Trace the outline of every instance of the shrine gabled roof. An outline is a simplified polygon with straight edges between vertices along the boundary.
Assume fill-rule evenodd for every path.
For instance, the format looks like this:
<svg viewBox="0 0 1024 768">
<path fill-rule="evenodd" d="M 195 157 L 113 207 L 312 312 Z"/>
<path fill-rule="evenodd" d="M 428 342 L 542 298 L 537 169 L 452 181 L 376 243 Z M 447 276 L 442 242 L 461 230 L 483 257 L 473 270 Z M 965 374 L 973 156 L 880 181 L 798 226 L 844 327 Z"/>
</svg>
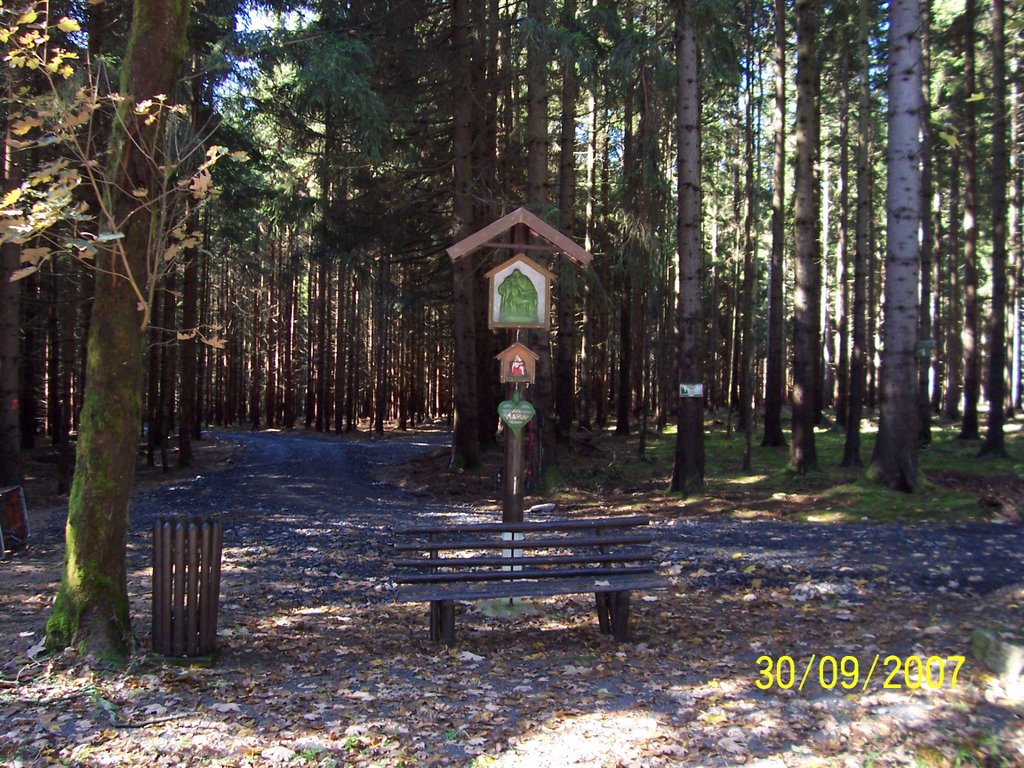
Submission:
<svg viewBox="0 0 1024 768">
<path fill-rule="evenodd" d="M 516 254 L 516 255 L 485 273 L 483 278 L 488 279 L 497 273 L 506 269 L 512 265 L 518 263 L 531 270 L 539 273 L 548 280 L 552 280 L 556 279 L 556 275 L 546 268 L 523 254 Z"/>
<path fill-rule="evenodd" d="M 515 342 L 496 356 L 495 354 L 495 359 L 501 360 L 514 354 L 519 354 L 525 358 L 527 357 L 535 361 L 540 359 L 540 355 L 519 342 Z"/>
<path fill-rule="evenodd" d="M 524 224 L 538 237 L 546 241 L 556 250 L 581 266 L 588 266 L 593 258 L 591 254 L 557 229 L 526 209 L 521 207 L 502 217 L 446 249 L 450 257 L 454 261 L 490 243 L 496 238 L 505 234 L 517 224 Z"/>
</svg>

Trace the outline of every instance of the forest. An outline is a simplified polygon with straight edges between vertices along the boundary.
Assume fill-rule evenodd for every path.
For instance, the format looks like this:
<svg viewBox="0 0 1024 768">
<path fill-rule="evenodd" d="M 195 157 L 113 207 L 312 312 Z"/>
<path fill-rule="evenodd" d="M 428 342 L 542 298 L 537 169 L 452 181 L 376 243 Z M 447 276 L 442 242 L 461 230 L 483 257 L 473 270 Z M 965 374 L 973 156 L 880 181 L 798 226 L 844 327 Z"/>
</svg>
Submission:
<svg viewBox="0 0 1024 768">
<path fill-rule="evenodd" d="M 860 462 L 859 418 L 879 405 L 887 230 L 887 9 L 872 3 L 720 4 L 489 2 L 460 3 L 258 4 L 207 2 L 194 10 L 174 100 L 185 107 L 169 128 L 183 156 L 190 141 L 246 152 L 248 160 L 215 169 L 215 195 L 188 207 L 189 246 L 161 271 L 150 311 L 144 395 L 150 461 L 167 461 L 167 442 L 178 432 L 180 462 L 189 462 L 190 444 L 208 424 L 343 431 L 405 427 L 463 412 L 457 459 L 472 466 L 479 450 L 496 444 L 497 371 L 488 363 L 504 344 L 484 328 L 482 281 L 453 271 L 444 247 L 525 203 L 596 254 L 592 269 L 558 269 L 555 331 L 545 349 L 548 383 L 536 387 L 556 441 L 572 429 L 661 430 L 677 417 L 680 253 L 679 46 L 689 28 L 698 61 L 699 365 L 706 409 L 737 411 L 741 429 L 763 413 L 763 442 L 783 444 L 782 413 L 796 387 L 811 393 L 813 424 L 830 416 L 848 431 L 846 462 Z M 920 233 L 916 336 L 919 438 L 927 443 L 930 414 L 962 419 L 963 435 L 979 435 L 979 402 L 1004 401 L 996 423 L 1020 404 L 1020 174 L 1019 8 L 928 2 L 921 12 Z M 93 274 L 82 260 L 52 258 L 3 292 L 4 480 L 15 479 L 17 450 L 47 439 L 62 447 L 77 430 L 83 399 Z M 64 42 L 95 68 L 94 88 L 114 81 L 127 43 L 128 4 L 109 1 L 97 4 L 49 3 L 48 16 L 78 20 Z M 5 190 L 12 189 L 53 150 L 9 147 Z M 813 430 L 800 430 L 792 449 L 796 467 L 813 466 Z M 21 235 L 5 244 L 5 271 L 23 267 Z M 7 72 L 8 120 L 19 111 L 17 68 Z M 454 343 L 455 315 L 471 306 L 467 340 Z M 486 253 L 471 264 L 477 277 L 495 263 Z M 90 126 L 95 153 L 102 154 L 102 126 Z M 460 386 L 457 367 L 474 369 Z"/>
<path fill-rule="evenodd" d="M 207 424 L 345 431 L 407 426 L 454 415 L 458 354 L 475 372 L 462 386 L 479 434 L 459 441 L 461 462 L 496 442 L 497 370 L 487 362 L 504 344 L 484 328 L 482 281 L 453 273 L 443 248 L 524 203 L 596 254 L 592 270 L 559 269 L 556 329 L 545 353 L 554 362 L 540 396 L 561 440 L 571 428 L 662 429 L 676 418 L 679 376 L 677 314 L 680 245 L 677 232 L 679 41 L 690 23 L 699 60 L 699 280 L 704 408 L 737 410 L 741 428 L 763 412 L 763 441 L 782 444 L 781 411 L 802 381 L 795 363 L 811 363 L 812 419 L 820 424 L 827 408 L 850 431 L 847 461 L 859 462 L 858 419 L 879 404 L 886 242 L 887 12 L 876 4 L 719 4 L 488 2 L 261 4 L 208 2 L 195 9 L 187 34 L 188 53 L 173 98 L 186 108 L 172 123 L 173 140 L 226 146 L 250 159 L 214 171 L 215 195 L 188 208 L 189 246 L 160 273 L 148 330 L 144 401 L 150 460 L 166 459 L 167 441 L 180 431 L 179 462 L 189 461 L 189 444 Z M 999 387 L 1005 411 L 1020 407 L 1020 174 L 1019 9 L 932 2 L 922 9 L 920 69 L 923 105 L 917 347 L 920 440 L 927 442 L 930 413 L 961 419 L 964 436 L 978 436 L 980 407 Z M 77 429 L 84 391 L 84 356 L 93 278 L 87 263 L 55 257 L 4 290 L 4 403 L 19 402 L 17 430 L 5 415 L 4 456 L 47 439 L 64 446 Z M 48 15 L 79 20 L 66 41 L 110 83 L 126 46 L 128 8 L 109 0 L 100 4 L 49 3 Z M 9 147 L 6 189 L 13 189 L 44 150 Z M 453 344 L 453 315 L 473 304 L 468 343 Z M 6 237 L 5 269 L 23 267 L 19 238 Z M 485 254 L 471 265 L 477 277 L 496 262 Z M 795 347 L 808 334 L 813 357 L 807 362 Z M 999 26 L 1010 30 L 1010 49 L 1002 49 Z"/>
<path fill-rule="evenodd" d="M 209 426 L 379 432 L 441 421 L 454 427 L 452 465 L 471 470 L 500 440 L 495 408 L 504 395 L 493 360 L 507 340 L 487 329 L 483 274 L 507 257 L 496 249 L 452 262 L 446 247 L 523 205 L 595 256 L 584 270 L 526 237 L 522 246 L 555 271 L 552 331 L 530 335 L 540 359 L 534 387 L 537 482 L 558 483 L 558 457 L 579 430 L 645 435 L 679 425 L 672 489 L 691 494 L 704 483 L 703 431 L 708 413 L 727 419 L 751 443 L 787 446 L 796 473 L 819 471 L 815 426 L 845 431 L 844 465 L 868 464 L 892 488 L 913 492 L 918 482 L 917 455 L 937 415 L 952 420 L 989 455 L 1004 453 L 1003 425 L 1022 406 L 1020 6 L 1002 1 L 787 2 L 470 0 L 347 3 L 213 0 L 179 8 L 142 0 L 56 1 L 3 4 L 5 157 L 0 296 L 0 485 L 18 484 L 21 451 L 52 442 L 75 509 L 126 508 L 141 421 L 149 464 L 192 461 L 192 445 Z M 680 384 L 701 383 L 703 397 L 680 397 Z M 868 418 L 879 422 L 874 441 L 861 443 Z"/>
</svg>

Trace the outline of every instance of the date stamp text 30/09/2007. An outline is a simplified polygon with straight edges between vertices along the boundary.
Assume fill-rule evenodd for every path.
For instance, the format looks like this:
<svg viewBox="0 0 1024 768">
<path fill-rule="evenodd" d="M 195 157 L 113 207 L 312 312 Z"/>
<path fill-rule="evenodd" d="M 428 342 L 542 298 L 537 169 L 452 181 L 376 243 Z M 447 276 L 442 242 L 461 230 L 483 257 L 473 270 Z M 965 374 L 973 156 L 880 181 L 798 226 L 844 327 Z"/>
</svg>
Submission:
<svg viewBox="0 0 1024 768">
<path fill-rule="evenodd" d="M 796 660 L 790 655 L 773 656 L 763 655 L 757 659 L 758 677 L 754 684 L 760 689 L 804 690 L 805 685 L 816 684 L 823 690 L 867 691 L 872 682 L 883 689 L 904 690 L 956 688 L 959 672 L 965 660 L 964 656 L 911 656 L 885 655 L 879 653 L 862 661 L 858 657 L 850 655 L 837 656 L 812 654 L 806 661 Z"/>
</svg>

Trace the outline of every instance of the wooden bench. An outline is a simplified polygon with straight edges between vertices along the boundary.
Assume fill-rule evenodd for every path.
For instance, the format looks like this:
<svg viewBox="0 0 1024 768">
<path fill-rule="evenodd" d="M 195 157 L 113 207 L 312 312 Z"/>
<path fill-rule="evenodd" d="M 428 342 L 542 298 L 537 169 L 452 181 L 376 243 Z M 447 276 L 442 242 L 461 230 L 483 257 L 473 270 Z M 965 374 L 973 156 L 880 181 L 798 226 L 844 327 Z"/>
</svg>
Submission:
<svg viewBox="0 0 1024 768">
<path fill-rule="evenodd" d="M 394 545 L 398 602 L 430 602 L 430 637 L 435 642 L 454 643 L 454 602 L 461 601 L 594 593 L 600 630 L 620 641 L 628 639 L 630 591 L 668 588 L 671 582 L 655 572 L 650 545 L 652 541 L 646 516 L 625 517 L 541 522 L 464 524 L 402 528 L 394 533 L 402 539 Z"/>
</svg>

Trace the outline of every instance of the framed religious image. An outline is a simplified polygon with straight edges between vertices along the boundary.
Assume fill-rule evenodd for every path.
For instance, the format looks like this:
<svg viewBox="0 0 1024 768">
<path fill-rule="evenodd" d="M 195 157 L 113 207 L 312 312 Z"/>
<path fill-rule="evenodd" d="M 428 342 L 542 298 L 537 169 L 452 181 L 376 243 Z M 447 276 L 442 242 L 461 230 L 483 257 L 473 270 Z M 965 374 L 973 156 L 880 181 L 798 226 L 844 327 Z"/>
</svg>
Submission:
<svg viewBox="0 0 1024 768">
<path fill-rule="evenodd" d="M 540 356 L 521 343 L 516 342 L 495 357 L 500 361 L 500 383 L 522 383 L 531 384 L 535 382 L 535 365 Z"/>
<path fill-rule="evenodd" d="M 492 329 L 517 328 L 548 329 L 550 325 L 550 287 L 555 274 L 520 253 L 487 273 L 489 288 L 488 326 Z"/>
</svg>

